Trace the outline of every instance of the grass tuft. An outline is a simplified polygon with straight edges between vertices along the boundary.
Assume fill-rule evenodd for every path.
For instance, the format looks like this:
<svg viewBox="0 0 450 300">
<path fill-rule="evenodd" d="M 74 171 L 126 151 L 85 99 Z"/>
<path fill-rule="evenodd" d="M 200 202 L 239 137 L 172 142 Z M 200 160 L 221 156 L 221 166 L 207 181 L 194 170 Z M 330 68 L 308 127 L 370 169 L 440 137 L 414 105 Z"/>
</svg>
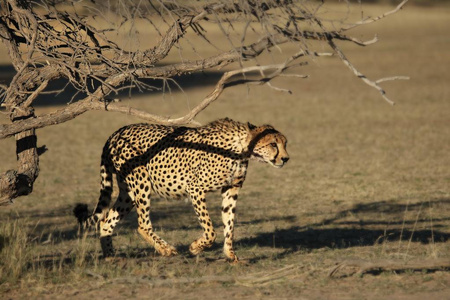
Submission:
<svg viewBox="0 0 450 300">
<path fill-rule="evenodd" d="M 22 220 L 8 220 L 5 222 L 0 223 L 0 284 L 7 283 L 16 283 L 28 270 L 30 266 L 31 256 L 31 244 L 29 240 L 29 232 L 27 232 L 27 228 Z"/>
</svg>

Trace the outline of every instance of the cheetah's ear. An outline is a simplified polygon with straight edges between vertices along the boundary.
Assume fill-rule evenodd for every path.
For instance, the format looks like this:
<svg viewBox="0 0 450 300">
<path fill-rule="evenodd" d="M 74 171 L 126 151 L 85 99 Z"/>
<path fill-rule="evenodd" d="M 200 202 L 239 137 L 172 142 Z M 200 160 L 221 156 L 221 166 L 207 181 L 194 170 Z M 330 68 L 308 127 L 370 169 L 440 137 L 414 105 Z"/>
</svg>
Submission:
<svg viewBox="0 0 450 300">
<path fill-rule="evenodd" d="M 262 127 L 266 130 L 274 130 L 275 129 L 272 125 L 266 124 L 262 125 L 264 126 L 260 126 Z"/>
<path fill-rule="evenodd" d="M 247 124 L 250 130 L 253 130 L 258 127 L 254 125 L 249 122 Z"/>
</svg>

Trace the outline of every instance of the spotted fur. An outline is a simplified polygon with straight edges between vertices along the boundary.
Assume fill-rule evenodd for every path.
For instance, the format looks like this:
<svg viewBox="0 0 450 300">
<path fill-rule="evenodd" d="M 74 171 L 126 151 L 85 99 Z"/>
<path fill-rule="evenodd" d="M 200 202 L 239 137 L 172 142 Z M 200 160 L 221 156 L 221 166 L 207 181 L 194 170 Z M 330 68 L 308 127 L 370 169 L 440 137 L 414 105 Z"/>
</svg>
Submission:
<svg viewBox="0 0 450 300">
<path fill-rule="evenodd" d="M 150 218 L 150 198 L 155 195 L 173 198 L 189 196 L 203 231 L 203 235 L 192 243 L 189 249 L 192 254 L 196 255 L 212 245 L 217 237 L 207 210 L 205 196 L 208 191 L 221 190 L 222 198 L 222 218 L 224 225 L 224 252 L 227 258 L 235 263 L 238 259 L 233 249 L 233 234 L 236 204 L 239 191 L 245 179 L 249 158 L 268 163 L 275 167 L 281 168 L 289 159 L 286 149 L 286 138 L 270 125 L 257 126 L 237 122 L 229 119 L 221 119 L 204 126 L 195 128 L 166 126 L 147 124 L 136 124 L 123 127 L 114 133 L 106 142 L 101 159 L 101 188 L 99 201 L 92 215 L 88 215 L 86 206 L 78 206 L 73 210 L 83 227 L 100 224 L 100 239 L 104 257 L 114 255 L 111 236 L 116 225 L 135 206 L 138 217 L 138 231 L 161 255 L 168 256 L 177 254 L 176 250 L 154 232 Z M 120 194 L 111 209 L 112 174 L 116 174 Z"/>
</svg>

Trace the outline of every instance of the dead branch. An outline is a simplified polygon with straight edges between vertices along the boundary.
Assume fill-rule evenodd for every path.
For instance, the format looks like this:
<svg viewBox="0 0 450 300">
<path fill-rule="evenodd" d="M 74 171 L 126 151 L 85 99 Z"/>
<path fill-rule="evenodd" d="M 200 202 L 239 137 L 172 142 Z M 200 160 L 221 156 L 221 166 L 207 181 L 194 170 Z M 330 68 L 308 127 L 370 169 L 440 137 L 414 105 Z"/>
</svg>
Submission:
<svg viewBox="0 0 450 300">
<path fill-rule="evenodd" d="M 334 32 L 330 35 L 320 19 L 314 16 L 311 16 L 311 19 L 326 33 L 324 37 L 329 45 L 338 56 L 345 65 L 359 78 L 365 83 L 371 87 L 375 88 L 381 95 L 383 99 L 390 104 L 392 105 L 396 104 L 386 96 L 386 91 L 380 87 L 378 83 L 389 80 L 406 79 L 410 79 L 405 76 L 399 76 L 384 78 L 374 81 L 368 78 L 363 74 L 353 65 L 333 40 L 349 40 L 361 46 L 371 44 L 377 41 L 376 37 L 371 41 L 364 42 L 358 43 L 358 41 L 353 38 L 349 38 L 341 35 L 339 31 Z M 395 9 L 388 14 L 396 13 L 409 0 L 405 0 Z M 367 22 L 367 24 L 374 22 L 383 18 L 388 15 L 385 14 L 381 16 L 372 20 L 371 22 Z"/>
<path fill-rule="evenodd" d="M 329 277 L 335 277 L 337 273 L 347 267 L 359 270 L 356 273 L 354 270 L 349 273 L 345 273 L 339 277 L 346 277 L 355 274 L 360 275 L 368 273 L 387 271 L 399 271 L 403 272 L 408 270 L 417 271 L 423 270 L 428 271 L 432 271 L 446 269 L 450 269 L 450 259 L 446 259 L 441 259 L 423 260 L 411 261 L 389 260 L 374 260 L 350 259 L 337 263 L 336 266 L 331 269 L 328 274 Z"/>
<path fill-rule="evenodd" d="M 231 2 L 221 1 L 191 2 L 187 5 L 176 1 L 148 1 L 149 10 L 132 13 L 123 6 L 116 10 L 111 5 L 106 13 L 102 9 L 103 4 L 93 1 L 87 10 L 95 13 L 84 13 L 85 6 L 75 1 L 71 2 L 71 10 L 50 7 L 52 1 L 42 1 L 38 4 L 19 0 L 0 0 L 0 37 L 7 49 L 13 65 L 17 72 L 8 85 L 0 85 L 0 103 L 12 123 L 0 125 L 0 139 L 15 136 L 18 156 L 18 168 L 0 175 L 0 202 L 6 203 L 19 196 L 29 194 L 39 173 L 39 161 L 35 129 L 66 122 L 90 110 L 98 110 L 118 112 L 135 116 L 149 122 L 174 125 L 195 124 L 195 117 L 220 97 L 224 89 L 240 84 L 250 84 L 265 85 L 276 91 L 289 92 L 291 90 L 273 86 L 270 80 L 284 75 L 287 70 L 304 65 L 307 56 L 323 56 L 332 54 L 317 53 L 309 49 L 307 40 L 315 40 L 327 43 L 352 72 L 370 86 L 377 89 L 385 100 L 392 104 L 379 84 L 387 80 L 406 79 L 400 76 L 369 80 L 352 65 L 335 41 L 351 43 L 360 46 L 367 46 L 377 41 L 376 36 L 373 40 L 364 41 L 343 33 L 355 27 L 369 24 L 380 20 L 399 11 L 408 0 L 402 1 L 396 8 L 377 17 L 366 19 L 336 30 L 328 30 L 316 13 L 323 4 L 298 1 L 245 1 Z M 152 90 L 157 88 L 146 84 L 142 79 L 158 79 L 165 84 L 176 76 L 229 66 L 235 63 L 239 66 L 224 73 L 211 92 L 184 116 L 177 118 L 168 118 L 106 100 L 110 94 L 126 89 Z M 33 104 L 39 95 L 51 92 L 47 90 L 53 80 L 65 78 L 84 98 L 76 103 L 67 98 L 68 106 L 47 114 L 35 115 Z M 109 35 L 110 30 L 117 33 L 124 23 L 133 25 L 138 15 L 149 22 L 159 40 L 145 49 L 127 49 Z M 285 55 L 286 61 L 261 66 L 256 60 L 260 55 L 274 48 L 281 51 L 280 44 L 295 44 L 298 52 Z M 217 51 L 214 55 L 202 55 L 189 40 L 190 33 L 200 37 Z M 217 25 L 227 42 L 226 46 L 212 40 L 204 26 L 207 22 Z M 186 40 L 200 59 L 188 61 L 182 57 L 182 40 Z M 180 61 L 166 61 L 170 51 L 179 51 Z M 107 26 L 94 25 L 92 15 L 105 19 Z M 162 21 L 164 28 L 158 28 L 155 18 Z M 304 74 L 288 74 L 297 78 L 306 78 Z M 115 22 L 107 15 L 115 14 Z M 259 75 L 246 76 L 255 71 Z M 253 41 L 249 31 L 254 33 Z M 236 46 L 234 41 L 242 41 Z"/>
<path fill-rule="evenodd" d="M 401 80 L 408 80 L 411 78 L 407 76 L 394 76 L 392 77 L 387 77 L 379 79 L 376 81 L 374 81 L 378 84 L 386 81 Z"/>
<path fill-rule="evenodd" d="M 12 124 L 0 125 L 0 139 L 6 137 L 16 134 L 24 130 L 41 128 L 47 126 L 59 124 L 65 122 L 91 110 L 98 110 L 118 112 L 123 113 L 137 117 L 152 123 L 157 123 L 165 125 L 182 125 L 192 123 L 196 116 L 218 98 L 226 87 L 246 83 L 251 83 L 265 84 L 270 82 L 274 78 L 279 76 L 286 70 L 292 67 L 291 63 L 302 56 L 311 55 L 319 57 L 322 56 L 330 56 L 330 53 L 323 53 L 311 52 L 302 50 L 291 57 L 281 64 L 249 67 L 224 73 L 211 93 L 207 96 L 195 107 L 183 117 L 173 119 L 145 112 L 131 107 L 123 106 L 118 103 L 101 101 L 107 92 L 107 87 L 100 88 L 92 95 L 55 112 L 19 121 Z M 252 79 L 243 79 L 238 82 L 229 82 L 229 79 L 237 75 L 244 74 L 250 72 L 260 72 L 260 78 Z M 264 71 L 272 70 L 273 72 L 268 75 L 264 75 Z M 296 76 L 300 78 L 304 78 L 304 76 Z"/>
<path fill-rule="evenodd" d="M 2 193 L 0 196 L 0 206 L 6 205 L 10 204 L 12 200 L 22 195 L 30 194 L 28 180 L 26 176 L 22 175 L 15 170 L 9 170 L 4 173 L 0 174 L 0 189 Z"/>
<path fill-rule="evenodd" d="M 383 13 L 383 14 L 373 18 L 368 18 L 364 20 L 362 20 L 348 26 L 341 28 L 340 32 L 341 31 L 346 31 L 362 25 L 366 25 L 380 20 L 387 17 L 388 16 L 398 12 L 400 10 L 405 6 L 408 1 L 409 0 L 404 0 L 399 4 L 398 4 L 396 8 L 390 11 Z"/>
<path fill-rule="evenodd" d="M 395 103 L 386 96 L 386 93 L 384 89 L 380 87 L 378 83 L 383 81 L 383 79 L 377 81 L 373 81 L 368 78 L 357 69 L 347 58 L 341 50 L 334 42 L 331 38 L 328 42 L 328 43 L 335 52 L 339 57 L 344 64 L 359 78 L 365 83 L 370 86 L 376 89 L 381 95 L 389 104 L 394 105 Z M 400 77 L 390 77 L 398 79 Z"/>
</svg>

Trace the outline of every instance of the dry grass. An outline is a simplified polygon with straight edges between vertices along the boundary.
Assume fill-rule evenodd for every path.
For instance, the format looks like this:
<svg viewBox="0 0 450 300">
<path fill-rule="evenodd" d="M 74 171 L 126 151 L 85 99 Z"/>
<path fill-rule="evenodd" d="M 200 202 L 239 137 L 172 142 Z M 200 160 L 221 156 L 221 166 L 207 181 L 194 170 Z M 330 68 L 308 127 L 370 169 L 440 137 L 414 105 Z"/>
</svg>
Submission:
<svg viewBox="0 0 450 300">
<path fill-rule="evenodd" d="M 216 259 L 222 257 L 220 236 L 215 247 L 198 258 L 189 257 L 187 247 L 201 232 L 189 203 L 155 198 L 152 219 L 161 235 L 180 249 L 181 255 L 173 258 L 159 257 L 136 233 L 135 215 L 131 214 L 116 231 L 115 244 L 122 259 L 113 263 L 99 259 L 99 242 L 93 235 L 78 240 L 76 224 L 70 212 L 76 202 L 87 202 L 92 207 L 97 199 L 99 186 L 99 158 L 104 141 L 116 129 L 125 124 L 140 121 L 131 117 L 99 112 L 88 113 L 68 123 L 38 130 L 39 144 L 45 144 L 50 150 L 41 157 L 41 172 L 31 196 L 17 200 L 14 205 L 0 211 L 0 292 L 9 297 L 74 298 L 103 297 L 126 298 L 204 298 L 214 296 L 221 298 L 291 298 L 378 299 L 382 297 L 417 299 L 448 297 L 450 278 L 448 271 L 392 273 L 335 279 L 325 276 L 336 261 L 347 258 L 374 259 L 419 259 L 448 258 L 450 251 L 450 187 L 449 65 L 448 8 L 421 8 L 409 7 L 399 14 L 371 28 L 370 33 L 378 31 L 381 41 L 367 49 L 345 46 L 349 58 L 366 74 L 373 77 L 401 74 L 412 76 L 411 81 L 386 84 L 387 90 L 398 105 L 393 108 L 357 79 L 337 59 L 319 59 L 304 69 L 312 78 L 303 81 L 284 79 L 275 83 L 293 90 L 293 95 L 278 94 L 265 87 L 239 87 L 226 91 L 222 98 L 198 118 L 203 123 L 225 116 L 255 124 L 270 123 L 288 136 L 291 160 L 285 168 L 278 170 L 252 162 L 238 205 L 237 250 L 240 257 L 248 259 L 245 264 L 233 266 Z M 179 115 L 208 93 L 210 87 L 200 85 L 186 89 L 187 94 L 175 93 L 163 99 L 160 95 L 135 95 L 129 103 L 148 111 Z M 1 171 L 14 167 L 14 141 L 10 139 L 0 141 Z M 213 222 L 220 228 L 220 198 L 214 193 L 209 198 Z M 54 108 L 38 107 L 38 113 Z"/>
</svg>

